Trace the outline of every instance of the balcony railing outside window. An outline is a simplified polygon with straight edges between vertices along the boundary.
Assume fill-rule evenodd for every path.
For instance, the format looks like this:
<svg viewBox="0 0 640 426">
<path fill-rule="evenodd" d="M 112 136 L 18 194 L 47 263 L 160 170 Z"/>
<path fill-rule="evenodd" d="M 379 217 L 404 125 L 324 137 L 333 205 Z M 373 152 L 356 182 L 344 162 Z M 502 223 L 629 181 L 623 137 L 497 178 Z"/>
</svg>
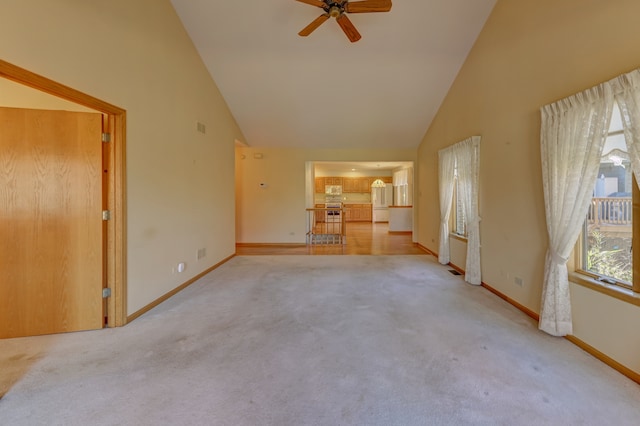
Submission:
<svg viewBox="0 0 640 426">
<path fill-rule="evenodd" d="M 589 208 L 587 219 L 589 225 L 601 226 L 604 225 L 622 225 L 631 226 L 632 222 L 632 197 L 604 197 L 600 198 L 594 197 Z"/>
</svg>

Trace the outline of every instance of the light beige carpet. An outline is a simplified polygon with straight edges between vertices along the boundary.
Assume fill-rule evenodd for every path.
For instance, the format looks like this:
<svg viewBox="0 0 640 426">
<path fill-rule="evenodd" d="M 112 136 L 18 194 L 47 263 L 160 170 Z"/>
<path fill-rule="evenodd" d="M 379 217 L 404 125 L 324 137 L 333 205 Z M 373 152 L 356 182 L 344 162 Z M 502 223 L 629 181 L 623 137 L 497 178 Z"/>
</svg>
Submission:
<svg viewBox="0 0 640 426">
<path fill-rule="evenodd" d="M 567 341 L 540 333 L 531 319 L 486 290 L 468 285 L 429 256 L 239 256 L 124 328 L 0 341 L 0 425 L 513 425 L 637 425 L 640 418 L 640 387 Z"/>
</svg>

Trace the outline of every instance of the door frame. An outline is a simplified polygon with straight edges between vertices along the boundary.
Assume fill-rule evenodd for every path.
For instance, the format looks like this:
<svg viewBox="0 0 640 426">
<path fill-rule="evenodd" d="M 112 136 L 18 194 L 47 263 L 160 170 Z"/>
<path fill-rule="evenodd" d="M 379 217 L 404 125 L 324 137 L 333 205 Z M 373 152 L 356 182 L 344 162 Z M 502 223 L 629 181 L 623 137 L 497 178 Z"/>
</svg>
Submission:
<svg viewBox="0 0 640 426">
<path fill-rule="evenodd" d="M 116 327 L 125 325 L 127 321 L 126 272 L 126 174 L 126 151 L 126 110 L 14 65 L 0 59 L 0 76 L 15 82 L 95 110 L 102 113 L 105 131 L 111 134 L 110 142 L 104 144 L 103 154 L 108 157 L 102 160 L 109 165 L 106 180 L 106 188 L 103 187 L 103 196 L 111 213 L 111 219 L 106 222 L 106 232 L 103 243 L 106 248 L 105 265 L 104 273 L 107 287 L 112 290 L 106 304 L 107 327 Z"/>
</svg>

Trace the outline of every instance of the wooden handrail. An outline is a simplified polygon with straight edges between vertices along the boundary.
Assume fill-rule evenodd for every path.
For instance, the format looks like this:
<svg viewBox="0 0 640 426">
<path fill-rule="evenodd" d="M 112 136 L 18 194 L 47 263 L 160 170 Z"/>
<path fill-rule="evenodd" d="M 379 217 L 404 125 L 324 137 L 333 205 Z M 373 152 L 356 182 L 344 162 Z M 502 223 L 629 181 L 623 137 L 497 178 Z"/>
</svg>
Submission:
<svg viewBox="0 0 640 426">
<path fill-rule="evenodd" d="M 346 243 L 346 225 L 344 209 L 327 207 L 319 208 L 307 208 L 307 244 L 342 244 Z M 329 220 L 335 217 L 331 212 L 340 212 L 339 220 Z"/>
</svg>

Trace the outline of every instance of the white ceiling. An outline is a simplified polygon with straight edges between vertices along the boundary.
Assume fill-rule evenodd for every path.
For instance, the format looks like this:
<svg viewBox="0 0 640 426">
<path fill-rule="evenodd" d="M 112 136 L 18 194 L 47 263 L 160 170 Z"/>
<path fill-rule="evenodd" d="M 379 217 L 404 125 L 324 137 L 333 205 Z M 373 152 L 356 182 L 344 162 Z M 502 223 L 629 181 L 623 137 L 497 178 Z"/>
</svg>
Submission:
<svg viewBox="0 0 640 426">
<path fill-rule="evenodd" d="M 322 13 L 322 9 L 292 0 L 171 0 L 186 29 L 230 108 L 250 146 L 257 147 L 340 148 L 416 148 L 421 140 L 495 3 L 495 0 L 394 0 L 391 12 L 350 14 L 349 17 L 363 38 L 351 44 L 333 18 L 308 37 L 301 37 L 296 34 Z"/>
</svg>

